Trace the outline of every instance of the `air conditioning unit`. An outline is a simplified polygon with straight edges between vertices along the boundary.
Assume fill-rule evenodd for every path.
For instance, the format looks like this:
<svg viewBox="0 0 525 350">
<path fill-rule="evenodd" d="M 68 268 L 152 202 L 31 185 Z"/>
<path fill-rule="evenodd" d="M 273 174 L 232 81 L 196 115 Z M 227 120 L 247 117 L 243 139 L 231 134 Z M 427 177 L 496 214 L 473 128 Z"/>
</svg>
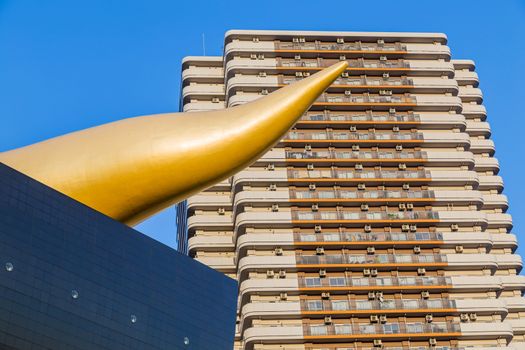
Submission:
<svg viewBox="0 0 525 350">
<path fill-rule="evenodd" d="M 364 183 L 360 183 L 357 185 L 357 189 L 360 190 L 364 190 L 366 189 L 366 185 Z"/>
<path fill-rule="evenodd" d="M 322 277 L 326 277 L 327 275 L 327 274 L 326 270 L 323 269 L 319 271 L 319 276 Z"/>
<path fill-rule="evenodd" d="M 384 43 L 385 43 L 383 39 L 378 39 L 377 42 L 378 45 L 384 45 Z"/>
<path fill-rule="evenodd" d="M 423 291 L 422 290 L 421 295 L 423 299 L 428 299 L 430 297 L 430 293 L 427 291 Z"/>
<path fill-rule="evenodd" d="M 406 170 L 407 168 L 406 164 L 404 163 L 400 163 L 398 166 L 399 170 Z"/>
<path fill-rule="evenodd" d="M 321 298 L 324 299 L 329 299 L 330 297 L 330 293 L 328 292 L 322 292 L 321 294 Z"/>
<path fill-rule="evenodd" d="M 300 37 L 299 40 L 300 43 L 305 43 L 306 41 L 304 37 Z"/>
<path fill-rule="evenodd" d="M 468 322 L 469 319 L 468 314 L 464 313 L 462 313 L 461 315 L 460 313 L 460 318 L 461 322 Z"/>
<path fill-rule="evenodd" d="M 257 55 L 255 54 L 250 54 L 250 59 L 254 60 L 257 59 Z"/>
<path fill-rule="evenodd" d="M 316 250 L 316 254 L 319 255 L 324 255 L 325 252 L 323 247 L 317 247 Z"/>
<path fill-rule="evenodd" d="M 332 319 L 331 316 L 325 316 L 324 319 L 324 323 L 325 325 L 329 325 L 332 323 Z"/>
<path fill-rule="evenodd" d="M 309 190 L 312 191 L 316 190 L 316 185 L 314 184 L 309 184 Z"/>
<path fill-rule="evenodd" d="M 345 61 L 346 60 L 346 56 L 345 55 L 341 55 L 340 57 L 339 55 L 339 60 L 341 61 Z"/>
<path fill-rule="evenodd" d="M 379 317 L 376 315 L 370 315 L 370 322 L 373 323 L 378 323 L 379 321 Z"/>
<path fill-rule="evenodd" d="M 379 60 L 380 58 L 380 61 L 387 61 L 387 57 L 385 56 L 380 56 Z"/>
<path fill-rule="evenodd" d="M 264 60 L 265 57 L 264 54 L 258 54 L 257 57 L 259 60 Z"/>
<path fill-rule="evenodd" d="M 343 72 L 341 75 L 341 77 L 346 78 L 350 77 L 349 76 L 349 73 L 347 72 Z"/>
<path fill-rule="evenodd" d="M 299 43 L 299 38 L 292 38 L 292 42 L 295 43 Z"/>
<path fill-rule="evenodd" d="M 420 254 L 421 252 L 421 247 L 419 246 L 415 246 L 414 245 L 413 250 L 415 254 Z"/>
<path fill-rule="evenodd" d="M 391 115 L 396 113 L 396 109 L 394 108 L 390 108 L 389 110 L 389 114 L 391 114 Z"/>
<path fill-rule="evenodd" d="M 257 37 L 253 37 L 252 40 L 254 43 L 258 43 L 259 42 L 259 38 Z"/>
<path fill-rule="evenodd" d="M 429 345 L 432 346 L 436 346 L 437 344 L 437 340 L 434 338 L 430 338 L 429 341 Z"/>
<path fill-rule="evenodd" d="M 360 146 L 358 145 L 352 145 L 352 151 L 358 151 L 360 150 Z"/>
<path fill-rule="evenodd" d="M 370 269 L 363 269 L 363 276 L 367 276 L 366 277 L 370 276 L 371 272 Z"/>
<path fill-rule="evenodd" d="M 350 126 L 350 132 L 356 132 L 357 131 L 357 127 L 355 126 Z"/>
<path fill-rule="evenodd" d="M 312 150 L 312 146 L 310 144 L 306 144 L 305 146 L 305 150 L 307 151 L 311 151 Z"/>
<path fill-rule="evenodd" d="M 267 170 L 271 171 L 275 170 L 275 166 L 272 162 L 271 164 L 268 164 L 266 168 Z"/>
<path fill-rule="evenodd" d="M 394 126 L 393 128 L 393 132 L 399 132 L 400 130 L 399 126 Z"/>
<path fill-rule="evenodd" d="M 220 101 L 221 100 L 217 97 L 212 98 L 212 103 L 219 103 Z"/>
<path fill-rule="evenodd" d="M 424 268 L 418 268 L 417 273 L 420 276 L 424 276 L 426 273 L 426 269 Z"/>
<path fill-rule="evenodd" d="M 372 231 L 372 229 L 371 225 L 365 225 L 364 227 L 364 231 L 368 233 Z"/>
<path fill-rule="evenodd" d="M 416 232 L 417 230 L 417 225 L 410 225 L 410 231 L 412 232 Z"/>
<path fill-rule="evenodd" d="M 315 166 L 314 168 L 314 164 L 309 163 L 308 165 L 307 163 L 307 170 L 314 170 Z"/>
<path fill-rule="evenodd" d="M 464 249 L 462 245 L 459 245 L 455 247 L 456 254 L 457 253 L 463 253 Z"/>
<path fill-rule="evenodd" d="M 368 292 L 368 299 L 370 300 L 374 300 L 375 298 L 375 293 L 373 292 Z"/>
<path fill-rule="evenodd" d="M 345 90 L 344 93 L 346 96 L 350 96 L 352 94 L 351 90 Z"/>
<path fill-rule="evenodd" d="M 376 269 L 372 269 L 370 270 L 370 274 L 372 277 L 376 277 L 378 274 L 378 270 Z"/>
<path fill-rule="evenodd" d="M 389 73 L 383 73 L 382 76 L 384 80 L 385 78 L 385 80 L 389 79 L 390 75 L 389 77 Z"/>
<path fill-rule="evenodd" d="M 296 60 L 301 60 L 301 56 L 299 55 L 295 55 L 294 58 Z"/>
<path fill-rule="evenodd" d="M 376 298 L 378 298 L 381 302 L 383 297 L 383 292 L 376 292 L 375 294 Z"/>
<path fill-rule="evenodd" d="M 311 206 L 312 211 L 318 211 L 319 209 L 319 205 L 317 204 L 312 204 L 312 208 Z"/>
<path fill-rule="evenodd" d="M 275 276 L 275 272 L 272 270 L 268 270 L 266 273 L 267 278 L 273 278 Z"/>
<path fill-rule="evenodd" d="M 355 169 L 358 170 L 363 170 L 363 165 L 359 163 L 358 163 L 356 164 L 355 165 Z"/>
<path fill-rule="evenodd" d="M 288 297 L 286 292 L 281 292 L 280 295 L 280 299 L 284 301 L 285 300 L 287 300 L 287 296 Z"/>
<path fill-rule="evenodd" d="M 303 73 L 298 71 L 299 72 L 295 72 L 295 76 L 298 77 L 302 77 L 303 75 Z"/>
<path fill-rule="evenodd" d="M 458 231 L 459 229 L 459 225 L 457 224 L 452 224 L 451 226 L 451 230 L 454 231 Z"/>
<path fill-rule="evenodd" d="M 406 204 L 402 203 L 401 202 L 398 206 L 400 211 L 402 211 L 406 210 Z"/>
<path fill-rule="evenodd" d="M 323 230 L 322 229 L 321 225 L 316 225 L 314 227 L 314 231 L 317 233 L 319 233 Z"/>
<path fill-rule="evenodd" d="M 272 191 L 276 191 L 277 189 L 277 185 L 275 184 L 270 184 L 269 186 L 269 190 Z"/>
<path fill-rule="evenodd" d="M 386 323 L 387 321 L 387 316 L 385 315 L 381 315 L 379 319 L 381 323 Z"/>
<path fill-rule="evenodd" d="M 401 229 L 403 232 L 408 232 L 410 227 L 409 226 L 408 224 L 402 224 Z"/>
<path fill-rule="evenodd" d="M 433 315 L 429 314 L 428 313 L 425 317 L 425 319 L 427 323 L 431 323 L 433 320 Z"/>
<path fill-rule="evenodd" d="M 303 75 L 305 77 L 309 77 L 310 76 L 310 72 L 304 72 Z"/>
<path fill-rule="evenodd" d="M 286 271 L 284 270 L 280 270 L 279 273 L 279 278 L 285 278 L 286 276 Z"/>
<path fill-rule="evenodd" d="M 217 211 L 219 215 L 225 215 L 225 208 L 219 208 Z"/>
<path fill-rule="evenodd" d="M 279 208 L 278 204 L 272 204 L 271 208 L 272 212 L 276 212 L 279 211 Z"/>
<path fill-rule="evenodd" d="M 390 96 L 392 95 L 392 91 L 390 90 L 379 90 L 379 95 L 384 96 Z"/>
<path fill-rule="evenodd" d="M 374 347 L 378 348 L 382 347 L 382 340 L 378 339 L 374 339 L 373 342 Z"/>
<path fill-rule="evenodd" d="M 343 44 L 345 42 L 344 39 L 345 38 L 337 38 L 337 43 L 339 44 Z"/>
<path fill-rule="evenodd" d="M 469 315 L 469 319 L 472 321 L 476 321 L 477 319 L 477 314 L 475 313 L 470 313 Z"/>
<path fill-rule="evenodd" d="M 277 249 L 276 247 L 274 251 L 275 255 L 279 256 L 283 255 L 283 249 L 279 247 Z"/>
<path fill-rule="evenodd" d="M 395 151 L 402 151 L 403 150 L 403 146 L 401 145 L 396 145 L 395 149 L 397 150 Z"/>
<path fill-rule="evenodd" d="M 362 211 L 368 211 L 369 209 L 369 205 L 367 204 L 361 204 L 361 207 L 360 207 Z"/>
<path fill-rule="evenodd" d="M 414 204 L 412 203 L 408 203 L 406 204 L 407 210 L 413 210 L 414 208 Z"/>
<path fill-rule="evenodd" d="M 408 190 L 410 189 L 410 185 L 409 183 L 405 183 L 402 185 L 402 189 L 404 190 Z"/>
<path fill-rule="evenodd" d="M 375 254 L 375 247 L 367 247 L 367 254 Z"/>
</svg>

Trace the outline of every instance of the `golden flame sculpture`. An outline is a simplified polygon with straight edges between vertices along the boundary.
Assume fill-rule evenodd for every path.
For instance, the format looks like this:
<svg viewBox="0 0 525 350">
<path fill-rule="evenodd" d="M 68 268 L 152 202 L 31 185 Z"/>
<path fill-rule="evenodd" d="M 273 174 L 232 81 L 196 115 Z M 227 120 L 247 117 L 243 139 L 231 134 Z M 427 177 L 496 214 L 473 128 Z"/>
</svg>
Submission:
<svg viewBox="0 0 525 350">
<path fill-rule="evenodd" d="M 228 109 L 205 112 L 160 114 L 130 118 L 64 135 L 18 149 L 0 153 L 1 162 L 123 223 L 134 225 L 151 215 L 223 180 L 248 166 L 265 153 L 288 131 L 318 97 L 347 67 L 347 62 L 340 62 L 309 77 L 252 102 Z"/>
</svg>

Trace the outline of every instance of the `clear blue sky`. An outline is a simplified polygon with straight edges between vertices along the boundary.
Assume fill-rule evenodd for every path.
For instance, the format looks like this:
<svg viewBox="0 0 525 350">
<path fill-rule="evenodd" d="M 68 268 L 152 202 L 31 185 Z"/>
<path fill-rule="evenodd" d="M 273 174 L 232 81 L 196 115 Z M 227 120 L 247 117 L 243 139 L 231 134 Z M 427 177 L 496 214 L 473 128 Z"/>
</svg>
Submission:
<svg viewBox="0 0 525 350">
<path fill-rule="evenodd" d="M 234 29 L 333 30 L 350 31 L 426 31 L 447 33 L 453 57 L 475 59 L 497 150 L 496 155 L 500 162 L 514 221 L 514 231 L 520 239 L 522 256 L 525 251 L 525 183 L 525 107 L 525 0 L 490 1 L 486 0 L 394 1 L 276 1 L 272 0 L 258 1 L 96 0 L 0 0 L 0 152 L 72 131 L 136 115 L 178 111 L 181 60 L 185 55 L 202 55 L 202 33 L 204 33 L 207 55 L 221 55 L 225 30 Z M 175 243 L 175 212 L 172 208 L 140 225 L 138 229 L 171 246 Z"/>
</svg>

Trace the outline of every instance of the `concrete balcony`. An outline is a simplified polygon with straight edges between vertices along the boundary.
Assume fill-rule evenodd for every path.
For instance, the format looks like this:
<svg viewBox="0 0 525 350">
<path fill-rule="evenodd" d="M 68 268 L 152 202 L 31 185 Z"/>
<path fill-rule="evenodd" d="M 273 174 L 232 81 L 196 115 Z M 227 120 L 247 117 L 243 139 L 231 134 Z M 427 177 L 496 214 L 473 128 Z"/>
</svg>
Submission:
<svg viewBox="0 0 525 350">
<path fill-rule="evenodd" d="M 234 205 L 238 210 L 243 207 L 247 204 L 252 206 L 252 204 L 262 204 L 287 203 L 290 201 L 289 191 L 286 189 L 276 191 L 265 191 L 255 190 L 241 191 L 236 193 L 233 201 Z"/>
<path fill-rule="evenodd" d="M 188 250 L 190 254 L 195 251 L 234 251 L 235 247 L 232 236 L 220 235 L 197 235 L 192 237 L 188 241 Z"/>
<path fill-rule="evenodd" d="M 269 344 L 276 343 L 274 344 L 283 343 L 298 343 L 303 341 L 303 326 L 289 326 L 285 327 L 281 326 L 263 326 L 259 327 L 251 327 L 245 330 L 243 336 L 246 350 L 252 350 L 255 343 L 260 343 Z"/>
<path fill-rule="evenodd" d="M 222 67 L 218 67 L 190 66 L 182 71 L 182 81 L 205 81 L 209 82 L 211 81 L 220 82 L 224 82 L 224 71 Z"/>
<path fill-rule="evenodd" d="M 513 226 L 511 214 L 501 213 L 487 213 L 486 215 L 489 229 L 490 228 L 505 228 L 509 231 L 511 230 Z"/>
<path fill-rule="evenodd" d="M 470 141 L 470 151 L 476 154 L 483 153 L 487 153 L 491 156 L 493 156 L 495 152 L 495 146 L 493 140 L 489 139 L 483 139 L 471 138 Z"/>
<path fill-rule="evenodd" d="M 508 313 L 507 305 L 504 300 L 500 299 L 493 299 L 486 298 L 482 299 L 459 299 L 453 300 L 458 313 L 475 313 L 479 315 L 487 315 L 498 314 L 503 316 L 503 319 Z"/>
<path fill-rule="evenodd" d="M 499 192 L 503 191 L 504 186 L 503 181 L 501 177 L 496 175 L 481 175 L 480 173 L 479 178 L 479 185 L 478 189 L 481 190 L 486 190 L 495 189 Z"/>
<path fill-rule="evenodd" d="M 492 157 L 475 157 L 474 160 L 475 161 L 475 165 L 474 169 L 479 172 L 480 171 L 491 171 L 495 173 L 496 175 L 499 171 L 499 162 L 496 158 Z"/>
<path fill-rule="evenodd" d="M 193 231 L 199 228 L 223 230 L 232 230 L 233 225 L 233 221 L 231 215 L 206 215 L 201 214 L 188 217 L 188 230 Z"/>
<path fill-rule="evenodd" d="M 288 256 L 281 256 L 270 255 L 266 256 L 246 256 L 238 260 L 237 273 L 241 276 L 239 280 L 243 280 L 248 272 L 249 271 L 263 271 L 272 270 L 277 271 L 282 270 L 291 271 L 296 270 L 296 258 L 294 255 Z"/>
<path fill-rule="evenodd" d="M 224 109 L 225 107 L 224 101 L 221 101 L 217 103 L 212 102 L 203 100 L 204 101 L 187 102 L 189 103 L 184 104 L 183 111 L 186 112 L 193 112 L 204 111 L 217 110 Z"/>
<path fill-rule="evenodd" d="M 454 76 L 454 68 L 452 63 L 448 62 L 428 60 L 406 60 L 409 64 L 411 75 L 433 76 L 436 75 L 438 76 L 445 75 L 451 78 Z"/>
<path fill-rule="evenodd" d="M 466 269 L 490 269 L 492 272 L 500 268 L 508 268 L 510 267 L 521 268 L 521 258 L 512 256 L 510 258 L 491 254 L 446 254 L 446 260 L 448 264 L 447 269 L 457 269 L 461 270 Z"/>
<path fill-rule="evenodd" d="M 248 303 L 250 294 L 265 295 L 278 295 L 282 292 L 287 292 L 298 295 L 299 291 L 299 285 L 297 279 L 284 278 L 286 279 L 248 279 L 241 282 L 239 288 L 239 295 L 241 298 L 240 306 Z"/>
<path fill-rule="evenodd" d="M 487 247 L 487 249 L 498 248 L 510 248 L 514 251 L 517 247 L 517 240 L 515 235 L 503 233 L 501 234 L 497 234 L 485 232 L 442 232 L 443 246 L 448 247 L 454 247 L 458 245 L 462 245 L 466 247 L 473 247 L 481 245 Z"/>
<path fill-rule="evenodd" d="M 511 325 L 512 329 L 514 335 L 524 335 L 525 333 L 525 318 L 513 319 L 506 318 L 505 323 L 507 323 Z"/>
<path fill-rule="evenodd" d="M 459 86 L 459 90 L 458 97 L 464 102 L 470 103 L 471 102 L 475 102 L 479 104 L 483 103 L 483 96 L 482 91 L 478 88 L 473 87 Z"/>
<path fill-rule="evenodd" d="M 292 223 L 291 211 L 281 211 L 277 212 L 265 211 L 253 211 L 251 212 L 242 212 L 236 216 L 235 224 L 235 228 L 236 236 L 244 233 L 246 226 L 255 227 L 271 227 L 275 228 L 282 227 L 291 227 Z"/>
<path fill-rule="evenodd" d="M 506 276 L 455 276 L 449 277 L 454 290 L 462 292 L 494 291 L 499 292 L 505 290 L 521 290 L 525 289 L 525 276 L 515 275 L 510 275 Z"/>
<path fill-rule="evenodd" d="M 503 338 L 508 340 L 512 339 L 513 335 L 513 330 L 511 324 L 506 322 L 496 322 L 490 323 L 475 322 L 471 323 L 461 323 L 460 326 L 461 335 L 459 339 L 474 339 L 478 340 L 483 339 L 496 339 Z"/>
<path fill-rule="evenodd" d="M 188 209 L 197 210 L 201 209 L 212 210 L 220 208 L 231 208 L 231 199 L 229 195 L 214 194 L 207 192 L 202 192 L 187 199 L 187 203 Z"/>
<path fill-rule="evenodd" d="M 517 247 L 517 238 L 515 234 L 507 233 L 502 233 L 498 234 L 494 233 L 495 234 L 491 234 L 491 239 L 493 243 L 493 247 L 496 248 L 511 248 L 513 252 Z"/>
<path fill-rule="evenodd" d="M 294 236 L 291 229 L 289 233 L 259 233 L 253 234 L 247 233 L 242 235 L 237 238 L 236 246 L 238 257 L 241 258 L 245 256 L 247 249 L 250 249 L 250 247 L 255 247 L 258 249 L 273 249 L 276 247 L 280 247 L 284 249 L 291 249 L 295 248 Z"/>
<path fill-rule="evenodd" d="M 500 300 L 505 303 L 505 307 L 507 308 L 509 312 L 524 312 L 525 310 L 525 298 L 523 297 L 501 297 L 497 300 Z"/>
<path fill-rule="evenodd" d="M 235 265 L 233 257 L 197 257 L 194 259 L 212 268 L 224 273 L 235 273 Z"/>
<path fill-rule="evenodd" d="M 461 226 L 465 226 L 469 227 L 474 226 L 480 226 L 483 228 L 487 227 L 488 223 L 487 215 L 485 213 L 477 211 L 440 211 L 436 213 L 439 219 L 439 223 L 448 226 L 455 224 Z"/>
<path fill-rule="evenodd" d="M 523 265 L 522 261 L 521 256 L 520 256 L 516 254 L 503 254 L 499 255 L 493 255 L 499 268 L 504 269 L 514 269 L 519 272 L 522 269 Z"/>
<path fill-rule="evenodd" d="M 502 194 L 483 194 L 483 209 L 490 209 L 499 208 L 505 211 L 508 209 L 509 205 L 508 201 L 507 196 L 506 196 Z"/>
<path fill-rule="evenodd" d="M 477 117 L 483 119 L 481 120 L 485 120 L 487 116 L 487 113 L 486 109 L 483 105 L 466 103 L 463 106 L 461 114 L 462 114 L 469 118 L 475 118 Z"/>
<path fill-rule="evenodd" d="M 454 79 L 461 85 L 471 85 L 475 87 L 479 86 L 479 79 L 478 74 L 474 71 L 455 70 L 455 74 Z"/>
<path fill-rule="evenodd" d="M 462 103 L 460 98 L 455 96 L 433 95 L 412 95 L 415 97 L 417 106 L 413 110 L 420 110 L 443 111 L 452 111 L 461 112 L 462 108 Z"/>
<path fill-rule="evenodd" d="M 182 95 L 184 99 L 195 98 L 193 99 L 216 97 L 220 97 L 224 96 L 224 85 L 220 84 L 206 84 L 194 84 L 188 85 L 183 88 Z"/>
<path fill-rule="evenodd" d="M 490 125 L 488 122 L 467 120 L 466 123 L 467 126 L 466 131 L 470 136 L 482 136 L 486 138 L 489 138 L 491 134 L 491 130 Z"/>
</svg>

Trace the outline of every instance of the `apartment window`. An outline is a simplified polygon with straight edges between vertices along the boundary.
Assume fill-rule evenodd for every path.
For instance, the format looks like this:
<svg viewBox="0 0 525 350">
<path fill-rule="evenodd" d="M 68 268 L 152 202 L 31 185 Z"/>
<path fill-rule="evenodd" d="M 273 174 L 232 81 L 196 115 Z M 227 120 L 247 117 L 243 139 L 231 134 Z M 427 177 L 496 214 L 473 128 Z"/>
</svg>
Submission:
<svg viewBox="0 0 525 350">
<path fill-rule="evenodd" d="M 318 311 L 323 310 L 323 305 L 322 301 L 318 300 L 309 300 L 311 301 L 307 301 L 307 309 L 311 311 Z"/>
<path fill-rule="evenodd" d="M 400 329 L 399 324 L 395 323 L 391 324 L 384 324 L 383 326 L 383 330 L 384 334 L 396 334 L 400 333 Z"/>
<path fill-rule="evenodd" d="M 332 286 L 344 286 L 345 284 L 345 278 L 343 277 L 330 277 L 329 280 L 329 285 Z"/>
<path fill-rule="evenodd" d="M 349 310 L 349 305 L 348 301 L 344 300 L 338 300 L 332 302 L 332 309 L 335 310 Z"/>
<path fill-rule="evenodd" d="M 352 334 L 352 329 L 351 325 L 345 324 L 336 324 L 334 328 L 335 328 L 335 333 L 338 334 Z"/>
<path fill-rule="evenodd" d="M 324 325 L 310 325 L 310 331 L 312 335 L 327 335 L 328 333 L 327 327 Z"/>
<path fill-rule="evenodd" d="M 318 277 L 306 277 L 305 280 L 305 284 L 307 287 L 320 286 L 321 284 L 321 279 Z"/>
</svg>

